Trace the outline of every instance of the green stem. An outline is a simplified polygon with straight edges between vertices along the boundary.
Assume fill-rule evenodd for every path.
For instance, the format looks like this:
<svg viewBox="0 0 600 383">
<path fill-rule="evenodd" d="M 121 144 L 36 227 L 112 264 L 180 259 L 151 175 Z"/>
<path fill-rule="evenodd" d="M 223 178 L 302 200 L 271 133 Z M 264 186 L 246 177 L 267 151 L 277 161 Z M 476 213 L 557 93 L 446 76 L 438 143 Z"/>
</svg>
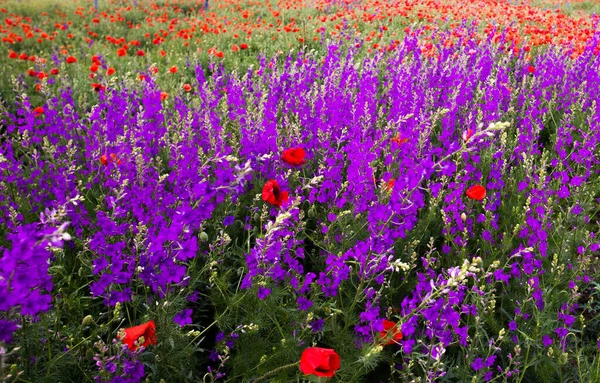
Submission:
<svg viewBox="0 0 600 383">
<path fill-rule="evenodd" d="M 524 366 L 523 370 L 522 370 L 518 380 L 517 383 L 521 383 L 525 375 L 525 373 L 529 366 L 528 363 L 529 353 L 530 349 L 530 345 L 528 343 L 527 349 Z"/>
<path fill-rule="evenodd" d="M 295 363 L 290 364 L 279 367 L 266 373 L 254 380 L 254 383 L 258 382 L 264 379 L 281 371 L 288 368 L 293 367 L 299 364 L 299 362 L 295 362 Z"/>
<path fill-rule="evenodd" d="M 356 290 L 357 292 L 353 300 L 353 301 L 348 310 L 343 310 L 346 312 L 345 319 L 345 327 L 343 328 L 347 329 L 350 324 L 349 317 L 349 316 L 353 311 L 354 308 L 358 302 L 359 298 L 359 296 L 365 294 L 362 290 L 363 284 L 363 280 L 361 280 L 357 289 Z"/>
</svg>

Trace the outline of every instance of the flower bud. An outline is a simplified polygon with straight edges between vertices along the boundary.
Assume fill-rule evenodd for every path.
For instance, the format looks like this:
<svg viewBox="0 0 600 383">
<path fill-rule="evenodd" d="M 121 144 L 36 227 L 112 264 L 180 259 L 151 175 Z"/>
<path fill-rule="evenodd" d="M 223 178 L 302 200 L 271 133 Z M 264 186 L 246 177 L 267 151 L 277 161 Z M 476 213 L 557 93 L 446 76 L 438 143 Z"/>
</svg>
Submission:
<svg viewBox="0 0 600 383">
<path fill-rule="evenodd" d="M 202 232 L 198 234 L 198 239 L 202 242 L 206 242 L 208 241 L 208 237 L 207 233 L 203 232 Z"/>
<path fill-rule="evenodd" d="M 82 323 L 83 326 L 90 326 L 94 321 L 92 315 L 88 315 L 83 318 Z"/>
<path fill-rule="evenodd" d="M 466 215 L 463 211 L 460 216 L 462 221 L 465 222 L 467 217 L 466 216 Z"/>
</svg>

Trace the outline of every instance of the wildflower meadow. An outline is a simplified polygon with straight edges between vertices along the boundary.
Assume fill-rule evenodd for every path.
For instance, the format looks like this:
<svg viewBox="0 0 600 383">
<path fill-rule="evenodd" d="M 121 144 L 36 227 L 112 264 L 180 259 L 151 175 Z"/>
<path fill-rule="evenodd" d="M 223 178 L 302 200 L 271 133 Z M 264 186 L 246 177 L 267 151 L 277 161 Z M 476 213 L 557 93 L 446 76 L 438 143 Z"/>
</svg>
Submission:
<svg viewBox="0 0 600 383">
<path fill-rule="evenodd" d="M 474 382 L 600 382 L 600 2 L 579 0 L 0 0 L 0 382 L 155 382 Z"/>
</svg>

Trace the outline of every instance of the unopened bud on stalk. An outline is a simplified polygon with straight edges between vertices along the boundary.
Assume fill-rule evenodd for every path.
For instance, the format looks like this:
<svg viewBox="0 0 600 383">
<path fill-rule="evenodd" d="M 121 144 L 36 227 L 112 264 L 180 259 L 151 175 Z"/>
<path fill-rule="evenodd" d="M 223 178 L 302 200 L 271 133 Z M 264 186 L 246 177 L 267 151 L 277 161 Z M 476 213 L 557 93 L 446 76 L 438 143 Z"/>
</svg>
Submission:
<svg viewBox="0 0 600 383">
<path fill-rule="evenodd" d="M 208 237 L 207 233 L 203 232 L 202 232 L 198 234 L 198 239 L 202 242 L 206 242 L 208 241 Z"/>
<path fill-rule="evenodd" d="M 464 222 L 466 221 L 466 217 L 467 218 L 465 213 L 463 212 L 462 211 L 460 218 L 461 216 L 461 220 Z"/>
<path fill-rule="evenodd" d="M 92 315 L 88 315 L 83 318 L 82 323 L 83 326 L 90 326 L 94 321 Z"/>
</svg>

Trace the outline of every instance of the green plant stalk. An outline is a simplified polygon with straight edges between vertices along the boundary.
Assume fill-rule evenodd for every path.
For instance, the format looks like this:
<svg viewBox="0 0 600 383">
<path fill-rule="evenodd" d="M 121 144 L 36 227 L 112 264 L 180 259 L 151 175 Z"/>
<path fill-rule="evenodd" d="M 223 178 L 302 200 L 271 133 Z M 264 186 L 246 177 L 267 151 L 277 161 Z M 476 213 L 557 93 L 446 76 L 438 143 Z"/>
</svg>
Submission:
<svg viewBox="0 0 600 383">
<path fill-rule="evenodd" d="M 294 363 L 282 366 L 279 367 L 264 374 L 253 381 L 255 383 L 260 381 L 283 370 L 289 368 L 299 365 L 299 361 Z"/>
</svg>

